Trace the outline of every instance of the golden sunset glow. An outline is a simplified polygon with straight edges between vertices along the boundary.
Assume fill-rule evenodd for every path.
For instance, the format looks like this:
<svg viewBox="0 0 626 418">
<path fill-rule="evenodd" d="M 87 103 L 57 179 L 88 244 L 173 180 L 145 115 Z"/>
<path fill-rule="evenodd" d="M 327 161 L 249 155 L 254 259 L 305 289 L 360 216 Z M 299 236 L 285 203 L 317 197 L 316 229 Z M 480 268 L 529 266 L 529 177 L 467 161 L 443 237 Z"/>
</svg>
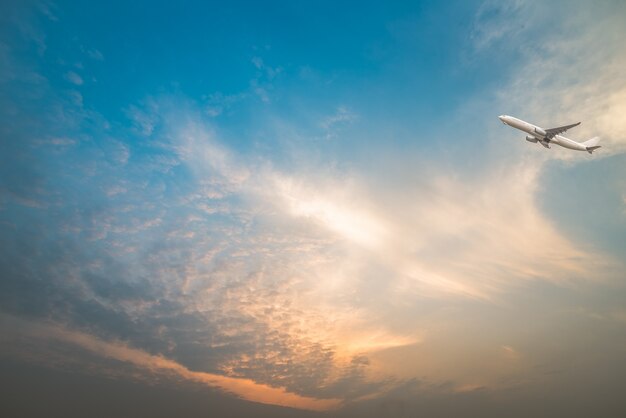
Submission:
<svg viewBox="0 0 626 418">
<path fill-rule="evenodd" d="M 626 417 L 626 276 L 626 4 L 622 1 L 508 0 L 353 2 L 200 1 L 174 2 L 69 2 L 65 0 L 25 0 L 0 3 L 0 335 L 1 417 L 246 417 L 299 418 L 530 417 Z"/>
</svg>

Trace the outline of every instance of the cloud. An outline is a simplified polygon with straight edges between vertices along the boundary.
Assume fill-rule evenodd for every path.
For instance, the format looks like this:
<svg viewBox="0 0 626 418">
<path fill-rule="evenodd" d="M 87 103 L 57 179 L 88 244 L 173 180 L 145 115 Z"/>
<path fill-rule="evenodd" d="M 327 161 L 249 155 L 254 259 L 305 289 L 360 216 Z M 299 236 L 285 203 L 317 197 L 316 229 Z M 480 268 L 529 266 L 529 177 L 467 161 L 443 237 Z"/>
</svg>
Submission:
<svg viewBox="0 0 626 418">
<path fill-rule="evenodd" d="M 157 121 L 153 115 L 150 111 L 147 112 L 134 105 L 130 105 L 126 110 L 126 114 L 133 122 L 138 129 L 141 134 L 145 136 L 149 136 L 153 133 Z M 147 105 L 146 106 L 149 110 L 153 108 L 153 104 L 149 98 Z"/>
<path fill-rule="evenodd" d="M 4 332 L 8 332 L 8 339 L 16 338 L 15 333 L 20 337 L 27 337 L 30 343 L 49 345 L 51 340 L 67 344 L 75 348 L 79 348 L 102 357 L 115 360 L 135 366 L 144 372 L 167 375 L 174 375 L 191 382 L 202 384 L 214 388 L 218 388 L 226 392 L 250 401 L 302 409 L 319 410 L 326 410 L 336 408 L 341 402 L 337 399 L 319 399 L 301 396 L 288 392 L 283 388 L 278 388 L 256 383 L 249 379 L 232 378 L 221 375 L 203 372 L 192 371 L 178 363 L 159 355 L 153 355 L 142 350 L 131 347 L 120 341 L 106 341 L 90 334 L 71 330 L 60 324 L 31 322 L 2 314 L 0 319 Z"/>
<path fill-rule="evenodd" d="M 283 71 L 281 67 L 272 67 L 266 64 L 261 57 L 256 56 L 251 59 L 252 64 L 258 71 L 255 77 L 250 82 L 250 89 L 263 103 L 270 103 L 271 101 L 269 92 L 274 89 L 273 81 Z"/>
<path fill-rule="evenodd" d="M 227 347 L 229 353 L 216 361 L 223 373 L 251 377 L 260 382 L 277 382 L 309 396 L 333 393 L 337 396 L 377 396 L 403 381 L 383 373 L 384 368 L 365 366 L 351 380 L 350 392 L 335 392 L 357 356 L 368 358 L 378 352 L 420 344 L 428 338 L 428 325 L 405 324 L 392 328 L 375 305 L 393 303 L 401 317 L 406 315 L 406 308 L 430 299 L 442 302 L 469 300 L 499 303 L 504 295 L 535 282 L 549 282 L 561 286 L 572 286 L 582 281 L 596 280 L 611 262 L 562 236 L 535 204 L 542 162 L 526 160 L 492 165 L 482 173 L 471 175 L 440 171 L 425 164 L 398 169 L 403 181 L 392 176 L 376 184 L 367 174 L 317 168 L 314 174 L 304 169 L 294 172 L 279 171 L 266 161 L 249 160 L 220 144 L 212 131 L 201 122 L 175 119 L 168 135 L 171 146 L 185 166 L 192 168 L 197 182 L 208 187 L 196 189 L 186 202 L 210 215 L 224 214 L 233 222 L 221 227 L 228 238 L 207 248 L 190 242 L 198 251 L 187 260 L 183 282 L 171 282 L 171 292 L 182 285 L 185 306 L 197 312 L 211 312 L 205 318 L 220 330 L 213 333 L 211 348 Z M 446 374 L 428 372 L 422 376 L 430 382 L 451 380 L 463 385 L 478 384 L 467 377 L 477 371 L 470 368 L 460 374 L 447 367 Z M 477 387 L 493 386 L 500 375 L 492 370 L 494 378 L 483 380 Z M 208 235 L 194 223 L 192 240 Z M 388 186 L 397 183 L 414 185 L 408 194 L 405 188 Z M 226 202 L 237 198 L 237 207 Z"/>
<path fill-rule="evenodd" d="M 94 60 L 98 61 L 102 61 L 104 60 L 104 56 L 103 55 L 98 49 L 95 49 L 91 48 L 93 49 L 88 49 L 86 52 L 89 57 Z"/>
<path fill-rule="evenodd" d="M 270 99 L 268 91 L 266 87 L 264 87 L 260 86 L 257 80 L 253 80 L 251 83 L 251 87 L 253 92 L 259 97 L 262 102 L 266 103 L 270 103 Z M 272 85 L 268 85 L 269 88 Z"/>
<path fill-rule="evenodd" d="M 67 147 L 75 145 L 77 141 L 73 139 L 64 137 L 55 137 L 44 140 L 40 140 L 36 142 L 39 144 L 44 145 L 53 145 L 59 147 Z"/>
<path fill-rule="evenodd" d="M 57 14 L 56 16 L 57 9 L 56 5 L 50 2 L 44 1 L 42 1 L 37 3 L 37 7 L 39 11 L 52 21 L 56 22 L 59 20 Z"/>
<path fill-rule="evenodd" d="M 66 81 L 67 80 L 71 83 L 79 86 L 83 84 L 83 79 L 77 73 L 73 71 L 70 71 L 65 74 Z"/>
<path fill-rule="evenodd" d="M 339 399 L 349 402 L 383 395 L 414 377 L 390 372 L 375 359 L 393 351 L 428 346 L 436 325 L 420 319 L 461 301 L 499 302 L 504 294 L 534 281 L 568 285 L 590 279 L 589 270 L 602 271 L 604 258 L 582 250 L 559 234 L 534 203 L 540 165 L 524 162 L 488 165 L 482 173 L 472 175 L 423 163 L 403 165 L 401 158 L 381 160 L 378 170 L 337 169 L 331 162 L 279 169 L 274 160 L 239 152 L 223 144 L 202 106 L 183 96 L 153 97 L 127 109 L 132 125 L 118 137 L 140 134 L 129 162 L 130 144 L 109 138 L 107 132 L 96 145 L 86 141 L 61 160 L 46 177 L 66 179 L 61 185 L 54 182 L 47 189 L 57 210 L 48 215 L 27 213 L 21 222 L 39 231 L 58 230 L 56 240 L 42 248 L 39 232 L 22 236 L 19 229 L 3 232 L 4 270 L 23 273 L 6 275 L 4 296 L 10 312 L 46 316 L 70 329 L 89 329 L 102 340 L 92 351 L 107 349 L 124 359 L 122 347 L 109 347 L 107 341 L 123 339 L 127 347 L 158 357 L 131 357 L 140 367 L 147 368 L 153 363 L 193 381 L 215 375 L 280 388 L 304 398 Z M 424 368 L 419 376 L 425 386 L 454 382 L 453 387 L 477 383 L 466 376 L 476 371 L 468 367 L 461 372 L 445 367 L 443 373 Z M 48 277 L 46 290 L 37 288 L 37 277 Z M 414 313 L 418 306 L 426 306 L 425 312 Z M 9 243 L 22 240 L 20 248 Z"/>
<path fill-rule="evenodd" d="M 212 117 L 216 117 L 220 115 L 225 111 L 230 109 L 237 103 L 245 99 L 248 95 L 245 93 L 241 93 L 237 94 L 227 95 L 217 92 L 204 97 L 207 103 L 206 110 L 206 114 Z"/>
<path fill-rule="evenodd" d="M 270 80 L 274 78 L 283 71 L 281 67 L 272 67 L 264 63 L 263 58 L 256 56 L 251 59 L 252 64 L 259 70 L 263 71 L 265 76 Z"/>
<path fill-rule="evenodd" d="M 340 123 L 348 123 L 353 122 L 359 117 L 344 106 L 339 106 L 336 111 L 335 114 L 326 118 L 321 122 L 321 126 L 325 129 L 329 129 L 334 125 Z"/>
<path fill-rule="evenodd" d="M 58 209 L 48 216 L 26 213 L 22 222 L 42 232 L 47 224 L 55 225 L 56 241 L 42 248 L 35 232 L 26 239 L 17 228 L 10 231 L 3 224 L 2 246 L 16 250 L 8 242 L 23 239 L 25 252 L 6 251 L 1 261 L 3 298 L 9 311 L 45 315 L 76 329 L 88 326 L 102 334 L 125 339 L 130 345 L 155 353 L 161 353 L 186 368 L 281 387 L 305 397 L 343 398 L 364 396 L 380 390 L 385 380 L 369 378 L 366 353 L 416 341 L 413 333 L 397 335 L 349 301 L 350 263 L 342 263 L 336 246 L 328 246 L 337 238 L 312 224 L 303 224 L 284 207 L 275 205 L 274 179 L 285 177 L 264 161 L 250 160 L 221 144 L 200 110 L 189 100 L 166 97 L 153 100 L 131 112 L 150 122 L 150 142 L 134 144 L 133 165 L 119 160 L 119 146 L 126 151 L 129 145 L 104 135 L 96 144 L 86 141 L 70 149 L 48 172 L 49 186 L 43 200 Z M 40 275 L 48 278 L 46 292 L 35 285 Z M 346 300 L 337 304 L 331 286 Z M 334 218 L 332 206 L 326 215 Z M 355 357 L 363 360 L 355 367 Z M 63 299 L 61 306 L 53 301 Z"/>
<path fill-rule="evenodd" d="M 57 341 L 148 371 L 225 389 L 248 399 L 314 409 L 401 393 L 414 398 L 424 393 L 473 392 L 511 386 L 526 378 L 521 368 L 531 366 L 524 346 L 509 338 L 474 347 L 483 340 L 467 332 L 484 332 L 485 319 L 477 325 L 462 321 L 486 310 L 495 318 L 509 311 L 510 296 L 539 283 L 552 291 L 603 280 L 614 264 L 593 249 L 564 235 L 536 202 L 541 187 L 544 163 L 523 153 L 500 160 L 486 150 L 476 161 L 477 168 L 451 164 L 430 153 L 433 163 L 403 151 L 377 156 L 375 165 L 370 160 L 340 164 L 330 152 L 315 160 L 316 149 L 303 147 L 300 160 L 285 150 L 283 157 L 225 145 L 214 118 L 239 99 L 218 95 L 197 103 L 189 98 L 174 95 L 150 98 L 125 108 L 131 127 L 114 122 L 112 132 L 102 132 L 99 116 L 62 101 L 56 114 L 71 117 L 43 119 L 40 124 L 57 130 L 50 138 L 77 138 L 75 147 L 56 144 L 65 151 L 58 159 L 34 155 L 29 142 L 17 151 L 7 179 L 20 178 L 20 182 L 3 182 L 0 230 L 2 307 L 13 314 L 53 320 L 44 324 L 29 323 L 35 341 Z M 546 50 L 530 59 L 525 71 L 535 71 L 536 82 L 514 82 L 502 91 L 500 106 L 512 97 L 510 107 L 545 101 L 545 95 L 568 91 L 545 74 L 559 68 L 541 63 L 541 58 L 560 57 L 559 51 Z M 246 88 L 266 102 L 278 71 L 269 67 L 259 58 L 251 62 L 260 73 Z M 485 26 L 477 30 L 476 43 L 486 49 L 516 35 L 488 23 L 490 11 L 478 13 Z M 342 105 L 315 126 L 333 132 L 359 118 L 348 108 Z M 517 18 L 522 6 L 516 6 L 506 13 Z M 303 145 L 289 137 L 286 142 L 294 148 Z M 620 77 L 614 67 L 604 77 Z M 450 321 L 469 326 L 451 328 Z M 500 332 L 511 325 L 495 324 Z M 573 69 L 564 73 L 574 80 Z"/>
<path fill-rule="evenodd" d="M 603 262 L 601 257 L 587 255 L 562 236 L 536 208 L 534 200 L 540 167 L 521 163 L 516 165 L 496 167 L 484 177 L 455 181 L 447 175 L 415 172 L 409 176 L 425 175 L 431 179 L 425 187 L 412 189 L 411 197 L 395 195 L 393 189 L 387 191 L 385 199 L 377 200 L 347 183 L 317 179 L 312 184 L 278 176 L 274 189 L 277 193 L 276 202 L 283 202 L 286 212 L 294 216 L 311 220 L 337 237 L 348 241 L 367 250 L 369 262 L 379 263 L 395 273 L 388 285 L 419 294 L 445 298 L 446 294 L 490 299 L 506 289 L 529 280 L 546 280 L 565 283 L 575 278 L 588 277 L 591 264 Z M 510 223 L 511 216 L 515 216 L 515 224 Z"/>
<path fill-rule="evenodd" d="M 473 26 L 470 34 L 470 38 L 473 42 L 476 49 L 481 50 L 488 48 L 501 41 L 518 35 L 525 30 L 529 30 L 527 22 L 531 17 L 526 6 L 526 2 L 522 0 L 517 0 L 506 2 L 501 2 L 489 0 L 482 3 L 478 9 L 474 17 Z"/>
<path fill-rule="evenodd" d="M 263 67 L 263 60 L 259 57 L 253 57 L 251 61 L 256 68 L 258 69 L 262 69 Z"/>
<path fill-rule="evenodd" d="M 283 200 L 284 210 L 293 216 L 312 219 L 321 226 L 357 244 L 366 247 L 376 247 L 381 241 L 386 233 L 384 221 L 373 214 L 368 213 L 359 202 L 351 203 L 350 200 L 355 196 L 344 196 L 351 191 L 344 189 L 342 184 L 333 185 L 331 190 L 325 190 L 312 185 L 304 186 L 302 181 L 286 176 L 276 175 L 275 182 L 276 187 L 272 189 L 277 191 L 278 196 Z"/>
<path fill-rule="evenodd" d="M 520 353 L 518 352 L 512 347 L 508 345 L 504 345 L 500 348 L 502 349 L 503 356 L 507 359 L 514 361 L 518 360 L 520 357 Z"/>
<path fill-rule="evenodd" d="M 26 40 L 35 44 L 37 48 L 37 52 L 40 57 L 44 55 L 47 49 L 46 35 L 40 26 L 22 16 L 19 13 L 15 13 L 12 17 L 13 19 L 11 23 L 15 24 L 21 36 Z M 44 13 L 50 19 L 51 14 L 48 15 Z"/>
</svg>

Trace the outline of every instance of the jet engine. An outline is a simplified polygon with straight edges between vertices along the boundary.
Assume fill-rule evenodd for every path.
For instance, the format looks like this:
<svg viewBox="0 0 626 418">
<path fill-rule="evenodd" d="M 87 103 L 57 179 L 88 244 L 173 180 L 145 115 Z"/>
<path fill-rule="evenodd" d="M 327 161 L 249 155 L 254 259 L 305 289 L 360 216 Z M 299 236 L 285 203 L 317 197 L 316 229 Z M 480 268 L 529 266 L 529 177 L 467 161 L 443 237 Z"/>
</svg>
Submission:
<svg viewBox="0 0 626 418">
<path fill-rule="evenodd" d="M 532 136 L 528 135 L 530 136 L 526 136 L 526 140 L 533 143 L 537 143 L 538 139 L 536 137 Z"/>
<path fill-rule="evenodd" d="M 545 137 L 547 133 L 543 129 L 536 127 L 535 127 L 534 131 L 541 137 Z"/>
</svg>

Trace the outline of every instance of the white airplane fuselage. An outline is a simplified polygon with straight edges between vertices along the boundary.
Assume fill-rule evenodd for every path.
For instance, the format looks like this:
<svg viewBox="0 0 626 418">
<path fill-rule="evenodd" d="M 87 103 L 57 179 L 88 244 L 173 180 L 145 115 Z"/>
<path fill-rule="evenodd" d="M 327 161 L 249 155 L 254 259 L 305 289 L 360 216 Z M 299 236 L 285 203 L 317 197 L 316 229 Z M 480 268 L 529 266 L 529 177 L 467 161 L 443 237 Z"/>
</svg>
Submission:
<svg viewBox="0 0 626 418">
<path fill-rule="evenodd" d="M 588 147 L 582 143 L 577 142 L 560 135 L 549 136 L 546 131 L 540 127 L 514 117 L 506 115 L 502 115 L 498 117 L 503 123 L 507 125 L 527 133 L 526 140 L 530 142 L 540 142 L 544 147 L 549 148 L 549 144 L 556 144 L 569 149 L 581 151 L 589 151 Z"/>
</svg>

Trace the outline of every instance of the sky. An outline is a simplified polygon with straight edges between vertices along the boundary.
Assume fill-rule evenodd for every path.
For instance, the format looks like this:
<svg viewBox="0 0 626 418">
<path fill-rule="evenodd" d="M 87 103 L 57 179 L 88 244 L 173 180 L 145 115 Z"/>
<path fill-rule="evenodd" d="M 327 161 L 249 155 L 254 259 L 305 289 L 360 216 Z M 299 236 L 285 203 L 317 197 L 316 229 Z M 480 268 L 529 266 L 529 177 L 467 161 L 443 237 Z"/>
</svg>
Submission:
<svg viewBox="0 0 626 418">
<path fill-rule="evenodd" d="M 88 2 L 8 1 L 0 3 L 0 415 L 13 417 L 64 416 L 380 417 L 625 416 L 626 350 L 626 3 L 619 1 L 395 1 L 391 2 L 271 1 Z M 513 115 L 546 128 L 583 122 L 566 135 L 579 142 L 600 135 L 602 148 L 591 154 L 528 143 L 523 134 L 499 123 L 500 114 Z"/>
</svg>

